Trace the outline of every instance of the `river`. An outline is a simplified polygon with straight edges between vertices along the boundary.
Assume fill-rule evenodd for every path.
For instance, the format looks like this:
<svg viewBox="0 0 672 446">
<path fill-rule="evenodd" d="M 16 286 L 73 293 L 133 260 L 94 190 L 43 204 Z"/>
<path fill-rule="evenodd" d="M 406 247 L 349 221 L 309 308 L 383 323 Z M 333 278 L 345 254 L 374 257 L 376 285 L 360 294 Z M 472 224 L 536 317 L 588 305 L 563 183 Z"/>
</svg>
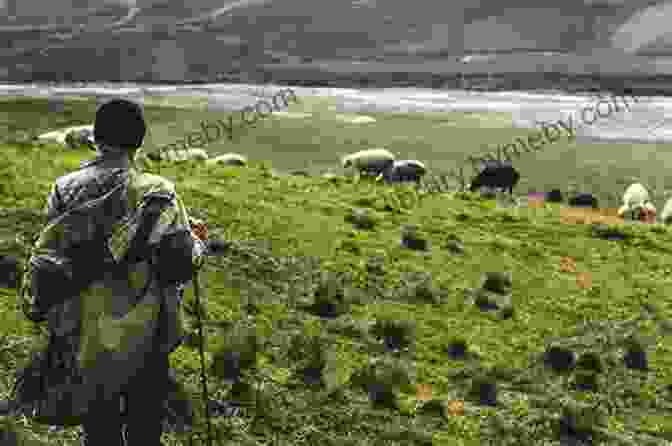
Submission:
<svg viewBox="0 0 672 446">
<path fill-rule="evenodd" d="M 290 87 L 300 96 L 335 97 L 337 107 L 342 111 L 363 113 L 376 111 L 405 112 L 480 111 L 510 112 L 515 126 L 531 128 L 537 126 L 539 121 L 548 122 L 566 118 L 569 113 L 579 117 L 583 107 L 597 103 L 597 96 L 556 92 L 481 92 L 457 90 L 436 90 L 417 88 L 371 89 L 322 88 Z M 118 84 L 88 83 L 67 85 L 49 85 L 27 84 L 0 85 L 0 95 L 21 95 L 41 97 L 84 96 L 104 98 L 116 96 L 125 96 L 143 102 L 145 97 L 168 96 L 187 96 L 207 98 L 208 108 L 213 110 L 236 111 L 259 100 L 259 90 L 267 96 L 289 86 L 237 84 L 163 85 Z M 672 142 L 672 97 L 640 97 L 635 101 L 628 99 L 631 109 L 609 115 L 609 119 L 599 119 L 592 125 L 583 126 L 577 130 L 578 140 L 591 141 L 663 143 Z"/>
</svg>

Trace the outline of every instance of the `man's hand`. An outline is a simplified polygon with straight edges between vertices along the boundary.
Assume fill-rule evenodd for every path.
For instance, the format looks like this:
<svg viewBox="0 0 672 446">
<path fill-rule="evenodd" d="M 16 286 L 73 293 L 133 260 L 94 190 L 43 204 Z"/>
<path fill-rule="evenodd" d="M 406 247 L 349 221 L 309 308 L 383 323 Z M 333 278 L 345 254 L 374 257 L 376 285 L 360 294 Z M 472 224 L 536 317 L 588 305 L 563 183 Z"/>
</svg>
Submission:
<svg viewBox="0 0 672 446">
<path fill-rule="evenodd" d="M 190 225 L 193 232 L 200 240 L 205 241 L 208 239 L 208 229 L 206 223 L 201 220 L 190 218 Z"/>
</svg>

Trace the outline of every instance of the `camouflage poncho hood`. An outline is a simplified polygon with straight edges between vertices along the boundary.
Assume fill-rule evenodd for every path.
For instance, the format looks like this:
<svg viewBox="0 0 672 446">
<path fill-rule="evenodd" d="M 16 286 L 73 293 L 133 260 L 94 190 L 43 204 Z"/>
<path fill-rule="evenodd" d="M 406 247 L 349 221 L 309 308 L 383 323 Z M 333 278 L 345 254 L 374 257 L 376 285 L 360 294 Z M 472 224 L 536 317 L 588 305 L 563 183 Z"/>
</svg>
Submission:
<svg viewBox="0 0 672 446">
<path fill-rule="evenodd" d="M 162 289 L 152 282 L 147 288 L 150 269 L 148 261 L 143 261 L 121 269 L 113 268 L 81 294 L 51 309 L 47 315 L 49 330 L 68 350 L 59 354 L 60 365 L 70 371 L 67 377 L 51 385 L 51 390 L 69 401 L 69 405 L 74 416 L 85 413 L 88 403 L 97 392 L 113 396 L 134 372 L 143 366 L 143 362 L 150 352 L 157 350 L 168 353 L 178 346 L 182 336 L 182 322 L 180 304 L 181 285 Z M 122 217 L 110 223 L 111 235 L 107 241 L 110 257 L 106 261 L 113 265 L 123 258 L 138 227 L 145 198 L 154 194 L 169 196 L 171 204 L 163 210 L 149 237 L 149 244 L 158 243 L 163 236 L 189 228 L 189 219 L 185 206 L 175 192 L 174 184 L 164 178 L 137 170 L 133 164 L 118 157 L 104 155 L 83 165 L 82 169 L 58 179 L 50 195 L 48 207 L 51 223 L 47 224 L 32 251 L 32 255 L 49 253 L 51 247 L 86 229 L 67 227 L 52 219 L 60 213 L 79 207 L 84 207 L 116 187 L 123 190 L 122 199 L 112 193 L 109 199 Z M 30 265 L 24 274 L 20 297 L 25 312 L 35 311 L 34 303 L 27 298 L 26 287 L 30 286 Z M 197 240 L 192 257 L 195 269 L 203 264 L 204 245 Z"/>
</svg>

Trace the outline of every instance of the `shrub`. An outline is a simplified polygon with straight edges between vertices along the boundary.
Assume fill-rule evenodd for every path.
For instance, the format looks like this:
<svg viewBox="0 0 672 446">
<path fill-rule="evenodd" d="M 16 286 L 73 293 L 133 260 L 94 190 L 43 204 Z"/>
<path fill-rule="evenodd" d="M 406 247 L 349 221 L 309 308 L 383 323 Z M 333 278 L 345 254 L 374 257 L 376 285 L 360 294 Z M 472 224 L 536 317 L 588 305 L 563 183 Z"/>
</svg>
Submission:
<svg viewBox="0 0 672 446">
<path fill-rule="evenodd" d="M 507 294 L 511 291 L 512 285 L 512 278 L 510 273 L 492 272 L 487 272 L 481 288 L 484 290 L 503 295 Z"/>
<path fill-rule="evenodd" d="M 497 395 L 498 391 L 496 382 L 493 378 L 486 375 L 482 375 L 473 379 L 469 393 L 470 397 L 476 401 L 479 405 L 488 406 L 497 406 Z"/>
<path fill-rule="evenodd" d="M 604 367 L 601 359 L 597 353 L 591 352 L 586 352 L 581 355 L 577 361 L 576 367 L 579 368 L 596 373 L 601 373 Z"/>
<path fill-rule="evenodd" d="M 416 250 L 425 251 L 429 249 L 429 244 L 428 240 L 418 233 L 417 227 L 413 226 L 405 226 L 402 231 L 401 246 L 409 249 Z"/>
<path fill-rule="evenodd" d="M 466 357 L 468 349 L 467 342 L 464 338 L 457 337 L 452 339 L 449 343 L 447 347 L 447 353 L 450 359 L 463 359 Z"/>
<path fill-rule="evenodd" d="M 397 397 L 400 390 L 409 390 L 411 387 L 412 378 L 407 370 L 399 363 L 378 363 L 376 364 L 371 364 L 367 367 L 357 372 L 351 379 L 351 383 L 365 388 L 374 407 L 389 408 L 394 409 L 398 407 L 397 401 Z"/>
<path fill-rule="evenodd" d="M 404 349 L 410 347 L 414 341 L 415 333 L 415 324 L 411 321 L 397 321 L 386 319 L 380 319 L 382 320 L 377 320 L 371 329 L 371 334 L 382 340 L 387 349 L 394 351 Z"/>
<path fill-rule="evenodd" d="M 344 283 L 344 278 L 326 274 L 324 274 L 314 293 L 314 299 L 313 303 L 308 310 L 321 317 L 328 318 L 335 318 L 350 311 L 350 302 L 346 295 L 346 287 Z"/>
<path fill-rule="evenodd" d="M 648 369 L 648 363 L 646 351 L 641 341 L 633 337 L 628 339 L 626 343 L 626 349 L 624 357 L 625 366 L 631 369 L 644 371 Z"/>
<path fill-rule="evenodd" d="M 231 382 L 235 383 L 240 381 L 242 373 L 247 370 L 254 369 L 256 365 L 258 353 L 260 349 L 260 341 L 253 327 L 244 327 L 236 326 L 224 337 L 219 346 L 214 349 L 213 357 L 212 370 L 213 375 L 227 382 Z"/>
<path fill-rule="evenodd" d="M 575 366 L 575 353 L 572 351 L 563 347 L 557 346 L 551 346 L 546 351 L 544 357 L 545 363 L 550 367 L 557 372 L 566 372 L 572 370 Z"/>
<path fill-rule="evenodd" d="M 375 218 L 371 213 L 371 212 L 365 209 L 352 209 L 346 217 L 346 221 L 354 225 L 358 229 L 367 230 L 371 230 L 375 228 L 377 222 Z"/>
<path fill-rule="evenodd" d="M 562 414 L 559 423 L 559 432 L 561 437 L 569 438 L 578 441 L 589 442 L 592 438 L 594 434 L 594 429 L 598 424 L 602 422 L 604 417 L 597 407 L 584 403 L 570 401 L 563 406 Z"/>
<path fill-rule="evenodd" d="M 632 236 L 621 229 L 617 227 L 614 227 L 602 224 L 592 224 L 590 229 L 592 237 L 601 239 L 610 240 L 629 240 Z"/>
<path fill-rule="evenodd" d="M 599 375 L 597 373 L 585 371 L 579 371 L 575 374 L 573 382 L 574 386 L 577 390 L 584 391 L 594 392 L 598 391 L 599 383 L 598 379 Z"/>
</svg>

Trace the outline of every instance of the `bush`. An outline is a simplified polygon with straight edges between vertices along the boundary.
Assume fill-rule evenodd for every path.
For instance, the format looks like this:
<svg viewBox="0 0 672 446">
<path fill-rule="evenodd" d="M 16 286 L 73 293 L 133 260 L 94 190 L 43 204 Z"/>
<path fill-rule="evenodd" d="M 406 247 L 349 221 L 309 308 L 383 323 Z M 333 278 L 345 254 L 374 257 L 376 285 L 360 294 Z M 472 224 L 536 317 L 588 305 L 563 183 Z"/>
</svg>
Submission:
<svg viewBox="0 0 672 446">
<path fill-rule="evenodd" d="M 354 225 L 358 229 L 367 230 L 371 230 L 375 228 L 377 222 L 375 218 L 371 213 L 371 212 L 365 209 L 352 209 L 346 217 L 346 221 Z"/>
<path fill-rule="evenodd" d="M 601 373 L 604 368 L 603 363 L 601 359 L 597 353 L 591 352 L 586 352 L 581 355 L 577 361 L 576 367 L 579 368 L 596 373 Z"/>
<path fill-rule="evenodd" d="M 244 371 L 254 369 L 256 365 L 258 353 L 260 349 L 260 341 L 256 333 L 254 328 L 246 327 L 234 327 L 224 338 L 223 342 L 216 348 L 213 354 L 212 372 L 214 376 L 227 382 L 239 382 Z"/>
<path fill-rule="evenodd" d="M 604 416 L 597 407 L 584 403 L 570 401 L 563 406 L 562 414 L 559 423 L 560 436 L 586 442 L 590 440 L 594 434 L 594 428 L 604 420 Z"/>
<path fill-rule="evenodd" d="M 473 379 L 472 382 L 469 394 L 471 398 L 475 400 L 479 405 L 488 406 L 497 406 L 497 395 L 498 393 L 497 384 L 494 378 L 486 375 L 482 375 Z"/>
<path fill-rule="evenodd" d="M 573 382 L 575 389 L 582 391 L 596 392 L 599 388 L 599 376 L 597 373 L 585 371 L 579 371 L 575 374 Z"/>
<path fill-rule="evenodd" d="M 364 388 L 374 406 L 394 409 L 398 408 L 397 399 L 398 395 L 401 390 L 409 390 L 412 386 L 413 380 L 408 371 L 399 363 L 392 364 L 388 363 L 380 363 L 374 364 L 370 363 L 367 367 L 356 372 L 351 378 L 351 383 L 357 387 Z"/>
<path fill-rule="evenodd" d="M 466 357 L 468 350 L 467 341 L 463 338 L 457 337 L 452 339 L 449 343 L 447 347 L 447 353 L 450 359 L 463 359 Z"/>
<path fill-rule="evenodd" d="M 310 385 L 324 385 L 323 373 L 328 363 L 330 358 L 328 354 L 330 343 L 327 338 L 320 336 L 312 336 L 308 337 L 302 334 L 297 334 L 291 339 L 287 357 L 293 362 L 298 364 L 298 375 L 305 384 Z"/>
<path fill-rule="evenodd" d="M 411 321 L 396 321 L 388 319 L 382 319 L 376 321 L 371 329 L 371 334 L 384 342 L 385 347 L 392 351 L 405 349 L 410 347 L 413 344 L 415 336 L 415 324 Z"/>
<path fill-rule="evenodd" d="M 350 311 L 350 302 L 346 295 L 345 278 L 326 274 L 322 278 L 317 288 L 314 293 L 314 299 L 313 304 L 308 308 L 311 312 L 321 317 L 328 318 L 335 318 Z"/>
<path fill-rule="evenodd" d="M 497 294 L 504 295 L 508 294 L 511 290 L 512 286 L 512 278 L 510 273 L 490 272 L 486 274 L 481 289 L 492 292 Z"/>
<path fill-rule="evenodd" d="M 576 359 L 573 351 L 560 346 L 551 346 L 546 351 L 544 357 L 545 363 L 550 367 L 557 372 L 566 372 L 572 370 L 575 366 Z"/>
<path fill-rule="evenodd" d="M 633 337 L 626 341 L 626 349 L 624 357 L 624 361 L 627 368 L 644 371 L 648 369 L 648 361 L 646 351 L 641 341 Z"/>
<path fill-rule="evenodd" d="M 429 242 L 422 234 L 418 232 L 417 227 L 413 226 L 405 226 L 402 231 L 401 246 L 408 249 L 416 250 L 425 251 L 429 249 Z"/>
</svg>

